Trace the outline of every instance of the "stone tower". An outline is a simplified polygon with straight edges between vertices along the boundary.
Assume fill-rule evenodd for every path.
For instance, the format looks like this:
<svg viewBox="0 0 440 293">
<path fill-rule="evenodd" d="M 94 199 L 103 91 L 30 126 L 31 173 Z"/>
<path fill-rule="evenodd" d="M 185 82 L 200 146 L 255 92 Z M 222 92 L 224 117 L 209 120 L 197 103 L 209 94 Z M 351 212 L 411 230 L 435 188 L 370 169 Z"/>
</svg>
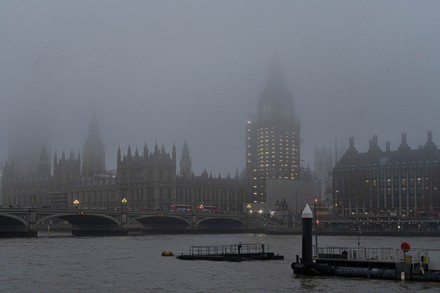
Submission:
<svg viewBox="0 0 440 293">
<path fill-rule="evenodd" d="M 154 151 L 150 152 L 145 144 L 142 156 L 136 147 L 134 156 L 129 145 L 126 155 L 122 155 L 120 148 L 118 148 L 117 159 L 117 181 L 119 189 L 120 200 L 124 197 L 127 201 L 127 206 L 131 207 L 135 206 L 150 209 L 168 209 L 170 204 L 175 203 L 176 199 L 176 149 L 174 145 L 171 153 L 166 152 L 164 147 L 159 148 L 156 142 Z"/>
<path fill-rule="evenodd" d="M 293 97 L 286 84 L 283 71 L 279 59 L 275 56 L 269 68 L 267 82 L 261 93 L 258 103 L 258 113 L 257 118 L 248 120 L 246 128 L 246 167 L 249 177 L 250 199 L 253 201 L 262 202 L 266 201 L 266 181 L 269 179 L 299 179 L 300 161 L 300 124 L 295 120 L 294 115 Z"/>
<path fill-rule="evenodd" d="M 105 156 L 104 145 L 100 134 L 99 127 L 95 111 L 93 111 L 92 117 L 89 126 L 88 136 L 87 137 L 83 148 L 82 175 L 86 177 L 92 177 L 101 174 L 105 174 Z"/>
<path fill-rule="evenodd" d="M 49 176 L 50 174 L 50 165 L 49 158 L 46 147 L 43 146 L 43 147 L 41 151 L 38 166 L 38 175 L 41 176 Z"/>
<path fill-rule="evenodd" d="M 182 150 L 182 154 L 180 162 L 180 175 L 186 177 L 187 177 L 191 176 L 192 172 L 191 160 L 188 147 L 186 140 L 185 142 Z"/>
<path fill-rule="evenodd" d="M 54 176 L 55 183 L 58 184 L 61 189 L 62 190 L 71 183 L 76 182 L 80 179 L 81 162 L 80 155 L 75 156 L 74 152 L 72 150 L 68 158 L 67 158 L 63 150 L 60 160 L 57 156 L 57 153 L 54 154 L 54 160 L 53 164 Z"/>
</svg>

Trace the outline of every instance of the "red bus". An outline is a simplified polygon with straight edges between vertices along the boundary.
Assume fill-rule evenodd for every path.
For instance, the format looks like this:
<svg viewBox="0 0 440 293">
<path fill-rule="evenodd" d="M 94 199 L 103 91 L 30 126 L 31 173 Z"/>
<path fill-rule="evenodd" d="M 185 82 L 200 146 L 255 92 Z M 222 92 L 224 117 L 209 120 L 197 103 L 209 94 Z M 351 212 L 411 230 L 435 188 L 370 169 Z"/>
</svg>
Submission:
<svg viewBox="0 0 440 293">
<path fill-rule="evenodd" d="M 201 204 L 196 207 L 196 210 L 200 212 L 215 213 L 217 212 L 217 206 L 209 205 L 205 205 Z"/>
<path fill-rule="evenodd" d="M 171 205 L 170 206 L 170 211 L 175 212 L 190 212 L 192 211 L 192 207 L 191 205 L 177 204 L 173 204 Z"/>
<path fill-rule="evenodd" d="M 435 218 L 436 218 L 440 217 L 440 211 L 417 211 L 417 217 Z"/>
</svg>

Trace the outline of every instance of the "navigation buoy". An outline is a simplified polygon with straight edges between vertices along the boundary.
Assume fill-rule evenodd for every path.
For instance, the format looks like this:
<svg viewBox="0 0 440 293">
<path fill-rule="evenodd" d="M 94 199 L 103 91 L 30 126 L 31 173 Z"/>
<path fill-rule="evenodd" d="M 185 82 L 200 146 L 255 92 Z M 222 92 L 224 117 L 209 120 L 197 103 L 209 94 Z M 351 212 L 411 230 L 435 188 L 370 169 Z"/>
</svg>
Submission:
<svg viewBox="0 0 440 293">
<path fill-rule="evenodd" d="M 171 251 L 166 250 L 162 252 L 162 256 L 173 256 L 173 252 Z"/>
<path fill-rule="evenodd" d="M 405 252 L 408 252 L 410 249 L 410 244 L 407 242 L 402 242 L 401 245 L 401 250 Z"/>
</svg>

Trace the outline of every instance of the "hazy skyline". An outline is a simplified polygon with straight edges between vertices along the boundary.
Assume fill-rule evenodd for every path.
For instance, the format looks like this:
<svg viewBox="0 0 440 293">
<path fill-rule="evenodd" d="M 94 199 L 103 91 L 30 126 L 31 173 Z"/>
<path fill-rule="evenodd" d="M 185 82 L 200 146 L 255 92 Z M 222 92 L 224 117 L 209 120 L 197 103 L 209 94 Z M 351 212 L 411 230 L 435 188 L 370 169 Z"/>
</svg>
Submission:
<svg viewBox="0 0 440 293">
<path fill-rule="evenodd" d="M 285 72 L 287 83 L 293 94 L 295 113 L 301 124 L 301 156 L 304 166 L 313 165 L 313 150 L 323 147 L 333 148 L 335 139 L 342 145 L 347 145 L 350 136 L 355 137 L 355 145 L 359 151 L 367 150 L 370 136 L 378 134 L 380 148 L 385 149 L 385 141 L 391 141 L 391 148 L 396 149 L 400 143 L 401 132 L 406 132 L 411 149 L 425 143 L 427 130 L 432 130 L 434 142 L 440 146 L 439 112 L 440 38 L 440 1 L 140 1 L 0 1 L 0 161 L 6 160 L 10 131 L 21 137 L 49 141 L 51 151 L 82 151 L 93 106 L 95 106 L 106 151 L 107 169 L 116 168 L 116 150 L 119 145 L 125 154 L 128 146 L 142 148 L 145 142 L 151 148 L 156 142 L 170 151 L 175 142 L 179 158 L 185 139 L 188 143 L 195 173 L 200 173 L 204 169 L 213 173 L 232 174 L 245 166 L 245 124 L 250 115 L 256 114 L 259 95 L 266 81 L 266 69 L 274 54 L 278 55 Z"/>
</svg>

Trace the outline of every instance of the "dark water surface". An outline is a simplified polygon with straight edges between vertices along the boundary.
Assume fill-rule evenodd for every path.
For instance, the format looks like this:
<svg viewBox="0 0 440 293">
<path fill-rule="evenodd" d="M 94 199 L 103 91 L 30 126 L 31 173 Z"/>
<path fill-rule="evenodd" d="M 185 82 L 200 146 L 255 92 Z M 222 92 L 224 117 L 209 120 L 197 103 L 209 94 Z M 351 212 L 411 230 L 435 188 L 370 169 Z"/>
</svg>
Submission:
<svg viewBox="0 0 440 293">
<path fill-rule="evenodd" d="M 229 234 L 227 235 L 157 235 L 114 237 L 86 237 L 82 238 L 70 237 L 41 237 L 33 239 L 0 239 L 0 292 L 223 292 L 347 292 L 351 293 L 374 292 L 440 292 L 440 283 L 429 283 L 360 279 L 348 279 L 333 277 L 295 277 L 290 266 L 295 259 L 295 255 L 301 253 L 301 235 L 280 236 L 259 234 Z M 184 261 L 171 257 L 161 257 L 161 251 L 170 249 L 174 254 L 187 253 L 190 245 L 205 245 L 234 244 L 239 242 L 248 243 L 266 243 L 270 250 L 285 256 L 285 260 L 277 261 L 221 262 L 199 261 Z M 440 238 L 392 237 L 360 237 L 361 246 L 380 247 L 399 247 L 402 241 L 408 241 L 412 247 L 427 248 L 440 248 Z M 321 236 L 319 240 L 319 246 L 357 246 L 357 237 L 345 236 Z"/>
</svg>

